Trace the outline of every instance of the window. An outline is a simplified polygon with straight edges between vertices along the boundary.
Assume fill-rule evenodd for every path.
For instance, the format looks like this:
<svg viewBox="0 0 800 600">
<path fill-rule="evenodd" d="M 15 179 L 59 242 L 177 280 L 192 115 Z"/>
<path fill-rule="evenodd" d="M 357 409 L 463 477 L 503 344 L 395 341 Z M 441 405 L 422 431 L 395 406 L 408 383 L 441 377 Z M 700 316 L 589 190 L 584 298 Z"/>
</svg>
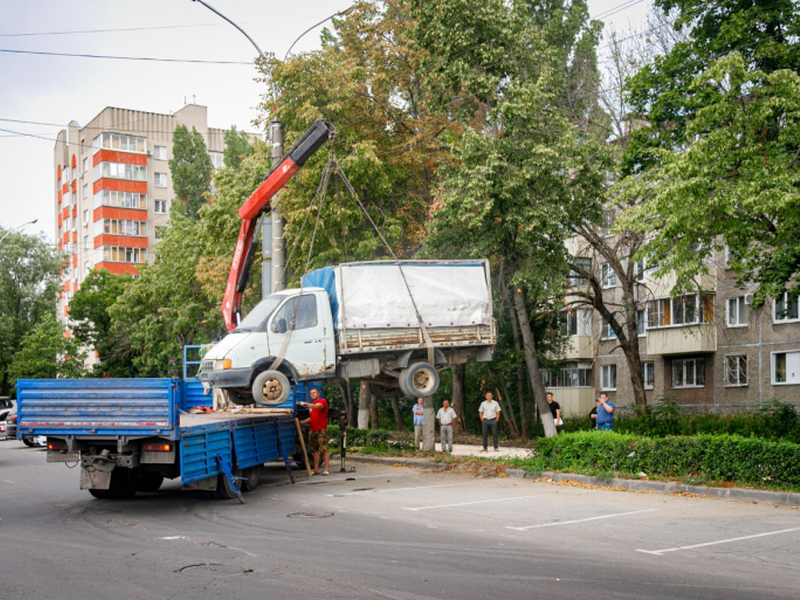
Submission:
<svg viewBox="0 0 800 600">
<path fill-rule="evenodd" d="M 605 210 L 603 213 L 602 218 L 601 235 L 606 237 L 611 235 L 611 230 L 613 226 L 615 219 L 615 215 L 613 211 L 609 210 Z"/>
<path fill-rule="evenodd" d="M 124 208 L 147 209 L 147 194 L 107 190 L 102 190 L 94 195 L 94 208 L 98 208 L 101 206 L 112 206 Z"/>
<path fill-rule="evenodd" d="M 704 368 L 705 370 L 704 358 L 693 358 L 689 359 L 676 359 L 672 361 L 672 388 L 700 387 L 704 387 Z"/>
<path fill-rule="evenodd" d="M 144 254 L 145 250 L 140 248 L 112 247 L 105 246 L 107 247 L 102 247 L 102 260 L 106 261 L 115 262 L 133 263 L 138 264 L 144 262 Z"/>
<path fill-rule="evenodd" d="M 103 234 L 110 234 L 130 236 L 145 236 L 147 232 L 146 222 L 130 220 L 106 219 L 102 219 L 95 222 L 95 236 Z"/>
<path fill-rule="evenodd" d="M 727 327 L 738 327 L 747 326 L 749 314 L 749 308 L 745 300 L 745 296 L 734 297 L 727 300 Z"/>
<path fill-rule="evenodd" d="M 591 273 L 592 262 L 591 258 L 581 257 L 572 257 L 569 262 L 582 271 L 587 273 Z M 586 279 L 573 271 L 570 271 L 570 274 L 567 279 L 567 285 L 570 287 L 584 287 L 589 283 Z"/>
<path fill-rule="evenodd" d="M 82 249 L 85 251 L 86 251 L 90 248 L 89 241 L 89 236 L 87 235 L 83 237 L 83 245 Z"/>
<path fill-rule="evenodd" d="M 155 173 L 154 178 L 154 183 L 155 187 L 167 187 L 167 175 L 164 173 Z"/>
<path fill-rule="evenodd" d="M 646 269 L 646 261 L 643 257 L 636 262 L 635 271 L 635 280 L 638 282 L 643 282 L 645 277 Z"/>
<path fill-rule="evenodd" d="M 592 383 L 592 372 L 591 368 L 573 362 L 571 363 L 566 363 L 557 371 L 542 371 L 543 383 L 545 387 L 591 387 Z"/>
<path fill-rule="evenodd" d="M 612 328 L 610 323 L 603 319 L 601 325 L 601 339 L 614 339 L 617 337 L 616 334 Z M 612 314 L 612 318 L 616 319 L 615 318 Z"/>
<path fill-rule="evenodd" d="M 63 219 L 63 225 L 64 231 L 69 231 L 70 227 L 70 219 L 71 218 L 67 217 Z"/>
<path fill-rule="evenodd" d="M 726 387 L 738 387 L 747 386 L 748 357 L 745 355 L 733 355 L 725 357 L 725 365 L 724 382 Z"/>
<path fill-rule="evenodd" d="M 666 327 L 671 325 L 678 326 L 713 322 L 713 310 L 714 296 L 709 294 L 703 295 L 689 294 L 672 299 L 668 298 L 656 300 L 648 303 L 648 328 Z"/>
<path fill-rule="evenodd" d="M 84 226 L 88 226 L 89 220 L 89 210 L 87 209 L 83 211 L 83 222 Z"/>
<path fill-rule="evenodd" d="M 167 160 L 167 148 L 164 146 L 154 146 L 153 155 L 155 159 L 163 160 Z"/>
<path fill-rule="evenodd" d="M 773 353 L 772 358 L 772 384 L 796 384 L 800 383 L 800 351 L 793 351 L 791 352 L 785 352 Z"/>
<path fill-rule="evenodd" d="M 639 337 L 647 336 L 646 335 L 647 317 L 647 313 L 646 309 L 636 309 L 637 333 Z"/>
<path fill-rule="evenodd" d="M 94 173 L 95 179 L 106 178 L 111 178 L 138 181 L 146 181 L 147 175 L 145 166 L 110 162 L 100 162 L 94 168 Z"/>
<path fill-rule="evenodd" d="M 167 214 L 167 200 L 155 200 L 154 203 L 155 203 L 154 212 L 160 214 Z"/>
<path fill-rule="evenodd" d="M 643 384 L 646 390 L 650 390 L 654 389 L 654 361 L 644 361 L 641 363 Z"/>
<path fill-rule="evenodd" d="M 82 199 L 86 200 L 89 196 L 88 189 L 88 184 L 84 184 L 82 190 Z"/>
<path fill-rule="evenodd" d="M 602 288 L 611 288 L 616 286 L 616 275 L 614 271 L 608 263 L 604 263 L 602 266 Z"/>
<path fill-rule="evenodd" d="M 82 163 L 82 169 L 83 173 L 86 173 L 88 170 L 88 158 L 83 158 Z"/>
<path fill-rule="evenodd" d="M 285 323 L 287 328 L 297 330 L 313 327 L 317 325 L 317 316 L 316 297 L 312 295 L 304 295 L 298 298 L 296 297 L 285 303 L 278 312 L 274 318 L 273 323 L 277 323 L 282 319 Z M 291 327 L 293 316 L 295 319 L 295 326 Z M 296 308 L 296 316 L 294 313 Z"/>
<path fill-rule="evenodd" d="M 601 390 L 616 390 L 616 367 L 615 363 L 610 365 L 601 365 Z"/>
<path fill-rule="evenodd" d="M 102 133 L 93 139 L 92 146 L 94 154 L 102 148 L 143 153 L 146 151 L 146 138 L 112 133 Z"/>
<path fill-rule="evenodd" d="M 574 309 L 576 310 L 565 311 L 561 313 L 560 332 L 562 336 L 591 336 L 591 312 L 583 309 Z"/>
<path fill-rule="evenodd" d="M 84 270 L 85 274 L 89 274 L 91 272 L 92 268 L 92 266 L 90 261 L 85 261 L 84 264 Z"/>
<path fill-rule="evenodd" d="M 209 155 L 214 168 L 217 169 L 224 165 L 224 157 L 223 153 L 217 152 L 209 152 Z"/>
<path fill-rule="evenodd" d="M 794 321 L 800 319 L 800 307 L 798 301 L 800 297 L 796 295 L 792 295 L 788 292 L 784 292 L 774 300 L 774 322 L 779 323 Z"/>
</svg>

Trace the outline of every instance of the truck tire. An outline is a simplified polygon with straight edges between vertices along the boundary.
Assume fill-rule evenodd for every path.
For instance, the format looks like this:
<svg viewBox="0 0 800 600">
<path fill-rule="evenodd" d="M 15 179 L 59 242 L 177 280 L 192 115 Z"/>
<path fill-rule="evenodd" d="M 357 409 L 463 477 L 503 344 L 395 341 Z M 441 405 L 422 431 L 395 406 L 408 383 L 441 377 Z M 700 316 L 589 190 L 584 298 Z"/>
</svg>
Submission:
<svg viewBox="0 0 800 600">
<path fill-rule="evenodd" d="M 133 497 L 139 489 L 139 479 L 138 474 L 129 469 L 123 468 L 116 468 L 112 471 L 109 489 L 105 490 L 107 493 L 107 498 L 116 500 L 121 499 L 128 499 Z"/>
<path fill-rule="evenodd" d="M 229 404 L 234 404 L 244 406 L 246 406 L 254 404 L 254 399 L 252 395 L 236 389 L 223 389 L 226 399 Z"/>
<path fill-rule="evenodd" d="M 232 487 L 228 479 L 224 473 L 222 473 L 217 476 L 217 486 L 216 491 L 212 492 L 213 497 L 217 499 L 226 500 L 236 498 L 243 482 L 241 479 L 235 479 L 235 488 Z M 241 477 L 241 471 L 238 469 L 233 469 L 232 474 L 236 477 Z"/>
<path fill-rule="evenodd" d="M 256 405 L 261 406 L 275 406 L 285 403 L 289 398 L 291 390 L 291 386 L 288 378 L 283 373 L 273 370 L 268 370 L 259 374 L 255 379 L 252 385 L 252 393 Z"/>
<path fill-rule="evenodd" d="M 245 469 L 243 473 L 244 480 L 241 482 L 242 486 L 242 490 L 247 492 L 254 491 L 257 487 L 259 483 L 262 468 L 261 465 L 257 465 Z"/>
<path fill-rule="evenodd" d="M 160 473 L 152 471 L 145 471 L 140 474 L 140 479 L 139 490 L 143 492 L 155 492 L 159 490 L 164 480 L 164 476 Z"/>
<path fill-rule="evenodd" d="M 434 395 L 439 386 L 439 376 L 437 370 L 431 364 L 424 362 L 417 362 L 412 364 L 400 373 L 399 381 L 400 389 L 405 395 L 411 399 L 422 397 L 426 397 Z"/>
</svg>

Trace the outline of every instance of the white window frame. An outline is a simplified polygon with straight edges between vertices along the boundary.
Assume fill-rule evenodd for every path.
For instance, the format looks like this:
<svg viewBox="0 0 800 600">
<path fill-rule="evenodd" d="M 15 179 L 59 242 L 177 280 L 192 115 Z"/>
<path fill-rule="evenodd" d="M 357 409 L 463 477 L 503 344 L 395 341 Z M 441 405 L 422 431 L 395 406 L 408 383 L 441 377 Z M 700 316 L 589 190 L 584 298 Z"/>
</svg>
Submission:
<svg viewBox="0 0 800 600">
<path fill-rule="evenodd" d="M 672 389 L 692 389 L 705 387 L 705 360 L 702 356 L 695 358 L 673 359 L 672 364 Z M 676 384 L 676 369 L 680 369 L 681 375 L 681 382 Z M 691 378 L 692 383 L 685 383 Z"/>
<path fill-rule="evenodd" d="M 749 306 L 746 304 L 745 295 L 728 298 L 726 304 L 726 325 L 728 328 L 747 327 L 749 316 Z"/>
<path fill-rule="evenodd" d="M 800 350 L 792 350 L 788 351 L 776 352 L 771 353 L 771 367 L 770 372 L 771 382 L 773 386 L 796 385 L 800 384 L 800 355 Z M 783 356 L 783 366 L 785 371 L 781 381 L 778 381 L 777 374 L 777 368 L 780 361 L 780 356 Z M 789 357 L 792 356 L 790 365 Z M 790 371 L 793 367 L 794 371 Z"/>
<path fill-rule="evenodd" d="M 747 387 L 748 381 L 749 357 L 746 355 L 726 355 L 724 358 L 724 387 Z"/>
<path fill-rule="evenodd" d="M 167 173 L 160 173 L 156 172 L 154 175 L 154 187 L 165 188 L 167 187 Z"/>
<path fill-rule="evenodd" d="M 636 309 L 637 327 L 637 333 L 638 337 L 646 337 L 647 333 L 648 315 L 647 308 Z"/>
<path fill-rule="evenodd" d="M 791 298 L 788 291 L 773 300 L 773 319 L 775 324 L 779 324 L 800 322 L 800 296 Z M 794 307 L 794 312 L 796 316 L 791 316 L 791 308 L 785 317 L 778 314 L 783 310 L 780 306 L 781 304 L 785 306 L 790 304 L 790 300 Z"/>
<path fill-rule="evenodd" d="M 168 214 L 168 200 L 160 200 L 156 199 L 154 202 L 154 214 Z M 160 205 L 164 210 L 159 210 Z"/>
<path fill-rule="evenodd" d="M 616 287 L 617 282 L 616 279 L 616 274 L 614 270 L 609 263 L 602 263 L 602 276 L 601 283 L 603 289 L 610 289 Z"/>
<path fill-rule="evenodd" d="M 643 385 L 645 390 L 653 390 L 655 386 L 654 385 L 655 372 L 654 365 L 654 361 L 642 361 L 641 364 Z"/>
<path fill-rule="evenodd" d="M 153 158 L 160 160 L 167 160 L 167 146 L 154 145 L 153 150 Z"/>
<path fill-rule="evenodd" d="M 616 378 L 617 374 L 617 364 L 607 364 L 605 365 L 601 365 L 601 390 L 606 391 L 616 391 L 617 382 Z"/>
<path fill-rule="evenodd" d="M 617 335 L 611 327 L 610 323 L 603 318 L 601 318 L 601 340 L 610 340 L 617 339 Z"/>
</svg>

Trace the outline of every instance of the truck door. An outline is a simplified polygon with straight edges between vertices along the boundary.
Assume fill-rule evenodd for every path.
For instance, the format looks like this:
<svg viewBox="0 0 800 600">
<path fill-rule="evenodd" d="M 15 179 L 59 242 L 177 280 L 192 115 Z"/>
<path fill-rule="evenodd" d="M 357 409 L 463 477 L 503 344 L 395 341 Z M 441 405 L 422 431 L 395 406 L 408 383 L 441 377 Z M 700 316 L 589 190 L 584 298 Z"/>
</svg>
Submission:
<svg viewBox="0 0 800 600">
<path fill-rule="evenodd" d="M 289 298 L 273 315 L 268 326 L 269 355 L 278 356 L 289 335 L 284 358 L 294 366 L 301 377 L 320 376 L 332 371 L 334 367 L 332 332 L 326 331 L 324 313 L 319 305 L 320 293 L 306 293 Z"/>
</svg>

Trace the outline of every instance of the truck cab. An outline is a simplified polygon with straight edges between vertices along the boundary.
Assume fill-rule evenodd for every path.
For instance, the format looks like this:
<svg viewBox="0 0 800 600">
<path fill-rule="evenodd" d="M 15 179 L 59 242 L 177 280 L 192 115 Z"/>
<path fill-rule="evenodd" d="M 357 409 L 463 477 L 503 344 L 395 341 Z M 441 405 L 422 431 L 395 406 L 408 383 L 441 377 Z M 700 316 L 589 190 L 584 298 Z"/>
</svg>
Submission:
<svg viewBox="0 0 800 600">
<path fill-rule="evenodd" d="M 309 287 L 277 292 L 262 300 L 242 321 L 237 328 L 205 354 L 200 379 L 204 386 L 221 388 L 231 395 L 228 400 L 240 404 L 253 404 L 253 397 L 258 398 L 260 404 L 282 404 L 288 395 L 290 387 L 289 380 L 297 382 L 320 379 L 334 376 L 336 369 L 335 331 L 327 292 L 323 288 Z"/>
</svg>

